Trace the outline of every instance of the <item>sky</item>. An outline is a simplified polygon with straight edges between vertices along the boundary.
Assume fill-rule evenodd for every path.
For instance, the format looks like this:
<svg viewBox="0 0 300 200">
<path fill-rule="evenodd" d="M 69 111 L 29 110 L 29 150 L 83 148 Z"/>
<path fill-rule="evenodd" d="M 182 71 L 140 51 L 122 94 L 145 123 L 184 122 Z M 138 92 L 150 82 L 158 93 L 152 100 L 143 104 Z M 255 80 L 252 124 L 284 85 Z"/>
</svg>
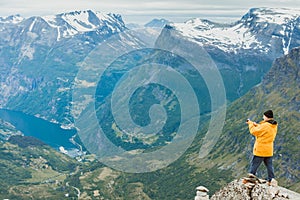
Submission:
<svg viewBox="0 0 300 200">
<path fill-rule="evenodd" d="M 125 23 L 135 23 L 144 24 L 155 18 L 164 18 L 174 22 L 183 22 L 189 19 L 197 17 L 204 19 L 208 19 L 217 22 L 232 22 L 241 18 L 250 8 L 257 7 L 288 8 L 295 8 L 300 9 L 300 0 L 253 0 L 249 1 L 243 0 L 159 0 L 161 1 L 155 0 L 0 0 L 0 16 L 4 17 L 10 15 L 19 14 L 24 17 L 37 16 L 52 15 L 70 11 L 81 10 L 86 10 L 88 9 L 105 13 L 112 13 L 121 14 Z"/>
</svg>

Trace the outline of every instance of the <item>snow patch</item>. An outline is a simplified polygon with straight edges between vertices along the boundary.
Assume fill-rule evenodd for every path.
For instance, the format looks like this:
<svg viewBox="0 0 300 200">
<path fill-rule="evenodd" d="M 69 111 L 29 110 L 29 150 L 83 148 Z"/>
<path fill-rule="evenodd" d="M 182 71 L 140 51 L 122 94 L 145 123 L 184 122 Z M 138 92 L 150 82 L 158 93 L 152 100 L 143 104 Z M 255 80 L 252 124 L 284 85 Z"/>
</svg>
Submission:
<svg viewBox="0 0 300 200">
<path fill-rule="evenodd" d="M 63 19 L 77 31 L 82 32 L 90 31 L 95 29 L 97 27 L 89 21 L 89 15 L 88 11 L 83 11 L 81 12 L 74 12 L 74 14 L 66 14 L 62 16 L 62 20 Z"/>
<path fill-rule="evenodd" d="M 77 87 L 82 88 L 94 87 L 98 84 L 95 82 L 89 82 L 85 80 L 80 80 L 76 78 L 75 81 Z"/>
<path fill-rule="evenodd" d="M 32 30 L 36 21 L 36 18 L 35 18 L 29 27 L 29 32 L 32 32 Z"/>
</svg>

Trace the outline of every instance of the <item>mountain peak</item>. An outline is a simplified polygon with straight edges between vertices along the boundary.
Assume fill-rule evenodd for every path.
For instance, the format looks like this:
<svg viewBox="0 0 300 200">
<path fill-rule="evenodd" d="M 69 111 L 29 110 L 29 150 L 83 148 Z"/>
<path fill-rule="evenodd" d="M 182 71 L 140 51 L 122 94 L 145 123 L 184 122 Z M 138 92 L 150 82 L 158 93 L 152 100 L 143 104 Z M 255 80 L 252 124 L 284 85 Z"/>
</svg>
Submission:
<svg viewBox="0 0 300 200">
<path fill-rule="evenodd" d="M 166 24 L 171 23 L 167 20 L 162 18 L 160 19 L 154 19 L 144 25 L 146 27 L 159 28 L 163 28 Z"/>
<path fill-rule="evenodd" d="M 88 10 L 79 10 L 77 11 L 70 11 L 72 12 L 58 14 L 57 16 L 60 16 L 66 19 L 73 20 L 75 19 L 80 20 L 80 19 L 84 20 L 88 20 L 88 18 L 91 18 L 96 17 L 100 20 L 111 20 L 112 18 L 115 19 L 122 21 L 122 19 L 121 15 L 117 14 L 110 13 L 106 14 L 103 13 L 98 11 Z"/>
<path fill-rule="evenodd" d="M 255 19 L 256 22 L 272 23 L 281 25 L 286 23 L 290 21 L 299 17 L 300 10 L 298 9 L 278 8 L 269 8 L 263 7 L 261 8 L 252 8 L 242 17 L 241 21 L 250 21 L 254 19 Z"/>
<path fill-rule="evenodd" d="M 220 25 L 217 23 L 215 23 L 209 20 L 197 18 L 192 18 L 194 19 L 191 19 L 185 22 L 185 24 L 190 26 L 196 29 L 203 30 L 209 30 L 213 28 L 217 25 Z"/>
<path fill-rule="evenodd" d="M 74 11 L 66 13 L 63 13 L 56 15 L 43 16 L 42 18 L 53 28 L 57 28 L 60 33 L 60 37 L 69 37 L 79 33 L 94 31 L 98 29 L 105 30 L 113 33 L 120 32 L 125 29 L 125 25 L 120 15 L 111 13 L 107 14 L 103 14 L 103 13 L 90 10 L 86 10 L 82 11 Z"/>
</svg>

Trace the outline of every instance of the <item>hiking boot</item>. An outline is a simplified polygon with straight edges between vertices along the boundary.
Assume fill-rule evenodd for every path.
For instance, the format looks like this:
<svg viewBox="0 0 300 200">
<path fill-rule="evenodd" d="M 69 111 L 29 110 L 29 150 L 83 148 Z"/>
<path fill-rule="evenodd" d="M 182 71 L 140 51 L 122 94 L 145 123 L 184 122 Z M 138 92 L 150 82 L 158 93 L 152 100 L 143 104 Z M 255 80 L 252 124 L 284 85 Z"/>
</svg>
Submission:
<svg viewBox="0 0 300 200">
<path fill-rule="evenodd" d="M 267 180 L 263 179 L 259 179 L 259 183 L 264 184 L 268 182 Z"/>
<path fill-rule="evenodd" d="M 268 181 L 268 185 L 270 186 L 277 187 L 278 185 L 278 181 L 273 178 L 272 179 L 271 181 Z"/>
<path fill-rule="evenodd" d="M 254 174 L 250 173 L 249 172 L 247 177 L 250 178 L 256 178 L 256 176 Z"/>
</svg>

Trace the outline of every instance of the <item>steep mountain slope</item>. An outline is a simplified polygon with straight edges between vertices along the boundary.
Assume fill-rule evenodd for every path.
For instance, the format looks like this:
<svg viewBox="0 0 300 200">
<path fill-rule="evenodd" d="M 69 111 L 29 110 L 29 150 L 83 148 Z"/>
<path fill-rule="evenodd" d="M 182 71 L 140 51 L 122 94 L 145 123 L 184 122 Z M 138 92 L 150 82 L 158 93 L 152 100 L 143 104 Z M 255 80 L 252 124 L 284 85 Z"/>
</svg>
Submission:
<svg viewBox="0 0 300 200">
<path fill-rule="evenodd" d="M 182 35 L 197 43 L 205 48 L 215 62 L 222 73 L 227 92 L 227 98 L 231 101 L 243 95 L 251 88 L 260 82 L 265 73 L 269 70 L 274 59 L 288 52 L 291 49 L 300 45 L 300 18 L 300 10 L 284 9 L 258 8 L 254 8 L 249 10 L 240 20 L 233 24 L 222 24 L 214 23 L 210 21 L 197 18 L 193 19 L 181 24 L 174 24 L 170 26 Z"/>
<path fill-rule="evenodd" d="M 252 89 L 244 96 L 232 104 L 227 111 L 227 117 L 223 131 L 223 134 L 208 159 L 214 162 L 218 162 L 219 168 L 229 169 L 233 170 L 234 176 L 240 176 L 246 173 L 252 156 L 252 150 L 254 139 L 249 133 L 248 128 L 245 123 L 246 118 L 250 118 L 258 122 L 262 119 L 262 114 L 264 110 L 271 109 L 274 111 L 275 117 L 279 124 L 278 134 L 275 141 L 274 164 L 276 178 L 279 180 L 279 184 L 300 192 L 299 155 L 299 141 L 300 95 L 300 47 L 291 50 L 289 54 L 281 58 L 276 59 L 272 67 L 261 83 Z M 264 171 L 260 171 L 258 176 L 265 178 L 266 174 Z"/>
</svg>

